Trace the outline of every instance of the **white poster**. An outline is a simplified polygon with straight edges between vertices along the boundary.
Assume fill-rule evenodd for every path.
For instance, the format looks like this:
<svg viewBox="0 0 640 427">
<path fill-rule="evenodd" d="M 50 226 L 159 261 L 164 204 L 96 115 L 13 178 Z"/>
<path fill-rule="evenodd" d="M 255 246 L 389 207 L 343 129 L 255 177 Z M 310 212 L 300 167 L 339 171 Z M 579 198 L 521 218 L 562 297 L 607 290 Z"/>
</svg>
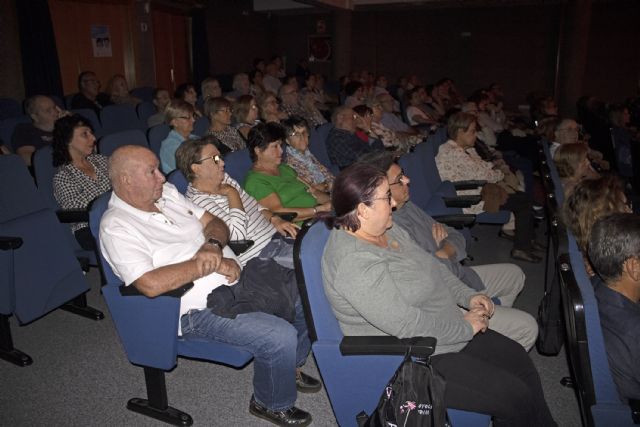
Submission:
<svg viewBox="0 0 640 427">
<path fill-rule="evenodd" d="M 111 39 L 110 34 L 109 26 L 105 25 L 91 25 L 91 35 L 93 51 L 93 57 L 112 57 Z"/>
</svg>

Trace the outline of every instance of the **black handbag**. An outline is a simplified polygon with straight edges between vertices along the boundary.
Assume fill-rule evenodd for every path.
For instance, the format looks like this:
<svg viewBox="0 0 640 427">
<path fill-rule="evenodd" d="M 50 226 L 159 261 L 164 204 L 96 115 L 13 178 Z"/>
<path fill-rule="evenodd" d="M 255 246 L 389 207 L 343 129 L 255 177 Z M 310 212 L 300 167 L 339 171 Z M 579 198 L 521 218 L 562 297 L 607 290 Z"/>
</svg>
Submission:
<svg viewBox="0 0 640 427">
<path fill-rule="evenodd" d="M 369 417 L 364 411 L 355 416 L 359 427 L 441 427 L 450 425 L 444 404 L 445 380 L 435 372 L 427 359 L 414 360 L 411 356 L 411 347 L 406 353 L 403 361 L 388 383 L 383 392 L 375 411 Z"/>
<path fill-rule="evenodd" d="M 558 355 L 565 341 L 565 334 L 561 292 L 559 280 L 556 274 L 551 281 L 550 286 L 546 289 L 538 309 L 538 319 L 539 332 L 536 344 L 536 348 L 540 354 L 548 356 L 554 356 Z"/>
</svg>

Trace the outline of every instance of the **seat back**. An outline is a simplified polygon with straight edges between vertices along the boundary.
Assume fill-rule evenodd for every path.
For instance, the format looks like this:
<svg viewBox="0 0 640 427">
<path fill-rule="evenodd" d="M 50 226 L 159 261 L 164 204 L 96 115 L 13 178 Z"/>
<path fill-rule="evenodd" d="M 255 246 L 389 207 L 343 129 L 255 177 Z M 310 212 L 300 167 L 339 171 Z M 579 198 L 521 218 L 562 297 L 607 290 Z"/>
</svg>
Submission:
<svg viewBox="0 0 640 427">
<path fill-rule="evenodd" d="M 101 138 L 98 143 L 98 149 L 99 153 L 109 157 L 117 148 L 126 145 L 136 145 L 148 148 L 148 143 L 144 133 L 138 129 L 132 129 L 106 135 Z"/>
<path fill-rule="evenodd" d="M 16 126 L 21 123 L 31 123 L 31 118 L 27 115 L 23 115 L 21 116 L 13 117 L 0 120 L 0 141 L 4 142 L 5 146 L 12 147 L 12 137 Z"/>
<path fill-rule="evenodd" d="M 336 318 L 324 291 L 321 267 L 321 259 L 330 232 L 321 221 L 309 226 L 305 226 L 298 234 L 294 248 L 294 261 L 298 286 L 313 347 L 313 352 L 338 424 L 343 427 L 356 427 L 356 414 L 363 410 L 369 414 L 373 411 L 385 386 L 403 359 L 403 356 L 391 355 L 357 355 L 343 356 L 340 351 L 340 343 L 343 337 Z M 448 410 L 453 426 L 488 426 L 489 416 L 454 410 Z"/>
<path fill-rule="evenodd" d="M 170 173 L 167 177 L 167 181 L 172 184 L 177 188 L 180 193 L 185 194 L 188 186 L 188 182 L 182 172 L 178 168 Z"/>
<path fill-rule="evenodd" d="M 429 135 L 426 142 L 430 144 L 433 149 L 434 155 L 437 155 L 440 146 L 445 143 L 448 139 L 448 131 L 446 126 L 442 126 L 437 128 L 435 132 Z"/>
<path fill-rule="evenodd" d="M 23 114 L 22 111 L 22 107 L 20 103 L 16 100 L 11 98 L 0 98 L 0 120 L 3 120 L 9 118 L 17 117 Z"/>
<path fill-rule="evenodd" d="M 554 191 L 555 195 L 558 205 L 562 205 L 564 198 L 564 192 L 556 166 L 550 151 L 550 144 L 546 139 L 542 139 L 541 143 L 543 151 L 549 171 L 552 181 L 554 185 Z"/>
<path fill-rule="evenodd" d="M 630 406 L 620 401 L 612 376 L 603 337 L 597 302 L 591 282 L 586 272 L 582 255 L 573 236 L 568 232 L 567 239 L 568 254 L 562 254 L 558 259 L 563 295 L 567 333 L 569 358 L 578 395 L 583 423 L 589 426 L 633 426 Z"/>
<path fill-rule="evenodd" d="M 155 108 L 154 104 L 150 101 L 143 101 L 136 106 L 136 112 L 142 126 L 146 127 L 147 122 L 148 118 L 155 114 Z"/>
<path fill-rule="evenodd" d="M 136 130 L 146 129 L 146 121 L 144 124 L 140 122 L 134 106 L 129 104 L 122 104 L 118 105 L 109 105 L 103 108 L 100 113 L 100 122 L 101 120 L 104 135 L 108 135 L 114 133 L 132 129 L 138 129 Z"/>
<path fill-rule="evenodd" d="M 165 296 L 150 298 L 141 295 L 131 296 L 123 296 L 120 291 L 120 287 L 123 283 L 115 274 L 100 250 L 100 258 L 105 275 L 106 283 L 102 290 L 117 331 L 129 361 L 134 364 L 165 370 L 169 370 L 176 366 L 178 354 L 190 357 L 215 361 L 237 367 L 245 366 L 252 358 L 252 354 L 237 347 L 213 341 L 178 337 L 180 302 L 180 298 Z M 112 192 L 107 192 L 93 202 L 90 211 L 90 229 L 100 249 L 100 222 L 107 209 Z"/>
<path fill-rule="evenodd" d="M 103 135 L 103 131 L 102 126 L 99 119 L 94 110 L 90 109 L 74 109 L 69 111 L 73 112 L 72 113 L 80 115 L 85 118 L 89 121 L 93 129 L 94 135 L 98 138 Z"/>
<path fill-rule="evenodd" d="M 334 125 L 330 123 L 326 123 L 310 130 L 309 141 L 309 150 L 317 159 L 335 175 L 339 174 L 339 170 L 337 166 L 332 164 L 329 158 L 327 151 L 326 143 L 329 133 Z"/>
<path fill-rule="evenodd" d="M 145 86 L 143 87 L 138 87 L 131 90 L 130 93 L 131 95 L 140 99 L 143 101 L 147 102 L 151 102 L 153 99 L 153 94 L 155 90 L 153 87 Z"/>
<path fill-rule="evenodd" d="M 208 118 L 204 116 L 202 116 L 195 121 L 193 128 L 193 134 L 198 136 L 201 137 L 205 135 L 210 126 L 210 122 Z"/>
<path fill-rule="evenodd" d="M 171 127 L 167 124 L 162 124 L 151 127 L 147 131 L 147 136 L 149 147 L 159 159 L 160 156 L 160 151 L 161 145 L 163 140 L 166 139 L 171 129 Z"/>
<path fill-rule="evenodd" d="M 247 148 L 228 153 L 224 158 L 225 170 L 231 177 L 242 185 L 248 172 L 252 166 L 252 162 L 249 156 L 249 152 Z"/>
<path fill-rule="evenodd" d="M 21 323 L 30 322 L 76 297 L 89 289 L 79 264 L 67 242 L 69 230 L 61 226 L 54 213 L 36 189 L 33 180 L 21 158 L 15 155 L 0 156 L 0 235 L 21 237 L 23 241 L 22 247 L 14 253 L 14 276 L 17 286 L 14 291 L 15 305 L 14 313 Z"/>
</svg>

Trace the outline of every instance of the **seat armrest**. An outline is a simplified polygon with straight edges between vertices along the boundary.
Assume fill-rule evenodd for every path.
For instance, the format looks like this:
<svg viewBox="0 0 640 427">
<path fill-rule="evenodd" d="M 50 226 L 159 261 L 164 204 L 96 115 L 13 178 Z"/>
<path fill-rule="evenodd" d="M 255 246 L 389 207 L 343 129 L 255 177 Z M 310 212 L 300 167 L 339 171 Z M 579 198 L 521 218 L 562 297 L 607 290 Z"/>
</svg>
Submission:
<svg viewBox="0 0 640 427">
<path fill-rule="evenodd" d="M 59 221 L 63 223 L 67 223 L 88 222 L 89 220 L 89 211 L 85 209 L 63 209 L 55 211 Z"/>
<path fill-rule="evenodd" d="M 475 223 L 476 219 L 476 215 L 472 214 L 452 214 L 448 215 L 436 215 L 432 217 L 437 221 L 457 229 L 461 229 L 465 227 L 470 227 Z"/>
<path fill-rule="evenodd" d="M 0 250 L 13 250 L 17 249 L 22 245 L 23 241 L 20 237 L 4 236 L 0 236 Z"/>
<path fill-rule="evenodd" d="M 184 294 L 194 286 L 193 281 L 188 283 L 180 287 L 164 293 L 158 296 L 164 296 L 178 298 L 182 297 Z M 119 288 L 120 294 L 123 296 L 144 296 L 135 286 L 131 285 L 127 286 L 122 284 Z"/>
<path fill-rule="evenodd" d="M 444 202 L 446 207 L 466 208 L 479 203 L 482 199 L 481 195 L 465 195 L 467 196 L 445 197 L 442 198 Z"/>
<path fill-rule="evenodd" d="M 462 181 L 459 181 L 453 182 L 454 188 L 457 190 L 469 190 L 478 188 L 483 186 L 488 182 L 485 180 L 466 180 Z"/>
<path fill-rule="evenodd" d="M 410 346 L 412 350 L 410 354 L 420 357 L 428 357 L 435 351 L 436 343 L 436 338 L 432 337 L 418 337 L 405 339 L 401 339 L 390 336 L 345 336 L 340 343 L 340 351 L 342 355 L 393 355 L 404 354 Z"/>
<path fill-rule="evenodd" d="M 286 221 L 291 222 L 297 217 L 297 213 L 295 212 L 277 212 L 273 214 L 279 217 Z"/>
<path fill-rule="evenodd" d="M 228 242 L 228 245 L 232 250 L 236 256 L 241 254 L 245 252 L 256 243 L 252 240 L 234 240 Z"/>
<path fill-rule="evenodd" d="M 634 399 L 629 399 L 629 406 L 631 407 L 632 417 L 634 424 L 640 424 L 640 400 Z"/>
</svg>

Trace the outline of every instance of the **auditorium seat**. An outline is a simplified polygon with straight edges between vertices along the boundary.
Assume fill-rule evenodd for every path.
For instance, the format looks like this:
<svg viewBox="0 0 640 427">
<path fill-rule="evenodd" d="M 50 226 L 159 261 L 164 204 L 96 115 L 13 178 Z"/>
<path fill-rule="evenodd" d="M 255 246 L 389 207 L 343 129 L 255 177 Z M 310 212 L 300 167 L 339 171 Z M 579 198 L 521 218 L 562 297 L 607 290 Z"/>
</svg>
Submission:
<svg viewBox="0 0 640 427">
<path fill-rule="evenodd" d="M 241 185 L 243 185 L 246 176 L 248 172 L 252 167 L 252 162 L 250 158 L 248 149 L 247 148 L 228 153 L 224 158 L 225 166 L 225 171 L 235 180 Z"/>
<path fill-rule="evenodd" d="M 113 133 L 133 129 L 143 130 L 146 129 L 146 122 L 142 124 L 139 119 L 134 106 L 127 104 L 121 104 L 119 105 L 109 105 L 103 108 L 100 113 L 100 119 L 103 130 L 103 135 L 107 135 Z"/>
<path fill-rule="evenodd" d="M 106 156 L 109 156 L 118 148 L 125 145 L 139 145 L 148 148 L 149 146 L 146 138 L 142 130 L 136 129 L 131 129 L 105 135 L 106 136 L 101 137 L 98 143 L 98 152 Z"/>
</svg>

